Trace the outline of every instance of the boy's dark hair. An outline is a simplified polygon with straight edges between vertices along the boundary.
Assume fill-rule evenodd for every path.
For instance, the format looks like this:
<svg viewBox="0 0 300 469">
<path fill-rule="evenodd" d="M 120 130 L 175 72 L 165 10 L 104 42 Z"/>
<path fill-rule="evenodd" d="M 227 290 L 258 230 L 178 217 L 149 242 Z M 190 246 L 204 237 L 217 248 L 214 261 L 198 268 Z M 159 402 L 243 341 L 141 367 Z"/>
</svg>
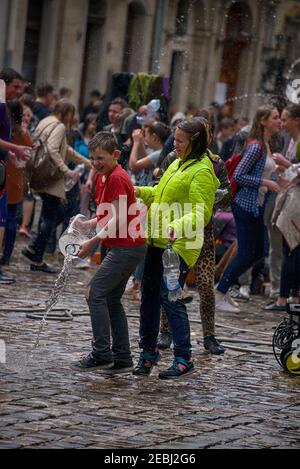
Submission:
<svg viewBox="0 0 300 469">
<path fill-rule="evenodd" d="M 300 118 L 300 104 L 290 104 L 286 106 L 285 109 L 293 119 Z"/>
<path fill-rule="evenodd" d="M 43 83 L 38 84 L 36 92 L 37 92 L 37 96 L 40 98 L 47 96 L 48 94 L 53 92 L 54 91 L 54 87 L 50 84 L 45 82 Z"/>
<path fill-rule="evenodd" d="M 234 120 L 231 118 L 226 117 L 222 119 L 219 125 L 219 130 L 228 129 L 232 127 L 234 127 Z"/>
<path fill-rule="evenodd" d="M 92 90 L 90 93 L 90 97 L 96 97 L 100 99 L 101 98 L 101 94 L 98 90 L 94 89 L 96 90 Z"/>
<path fill-rule="evenodd" d="M 169 136 L 171 132 L 170 128 L 165 124 L 161 122 L 155 122 L 150 125 L 151 126 L 146 126 L 147 129 L 150 134 L 156 134 L 162 144 L 164 144 Z"/>
<path fill-rule="evenodd" d="M 13 82 L 13 80 L 19 80 L 24 81 L 23 77 L 15 70 L 11 68 L 7 67 L 8 68 L 4 68 L 0 73 L 0 79 L 2 79 L 5 83 L 7 85 Z"/>
<path fill-rule="evenodd" d="M 60 99 L 62 99 L 66 97 L 69 93 L 72 93 L 72 90 L 71 89 L 66 87 L 62 87 L 61 89 L 60 87 L 59 93 Z"/>
<path fill-rule="evenodd" d="M 177 128 L 186 133 L 190 136 L 190 139 L 192 148 L 190 153 L 188 159 L 192 158 L 201 160 L 207 150 L 208 144 L 208 139 L 207 128 L 208 122 L 204 118 L 198 117 L 187 119 L 178 124 Z"/>
<path fill-rule="evenodd" d="M 128 105 L 128 104 L 126 100 L 122 98 L 117 98 L 115 99 L 111 102 L 109 106 L 114 105 L 120 105 L 122 108 L 123 109 L 129 106 Z"/>
<path fill-rule="evenodd" d="M 115 150 L 118 150 L 118 144 L 113 133 L 105 131 L 101 131 L 96 134 L 90 141 L 88 147 L 90 151 L 96 150 L 98 148 L 102 149 L 107 152 L 111 154 L 113 154 Z"/>
</svg>

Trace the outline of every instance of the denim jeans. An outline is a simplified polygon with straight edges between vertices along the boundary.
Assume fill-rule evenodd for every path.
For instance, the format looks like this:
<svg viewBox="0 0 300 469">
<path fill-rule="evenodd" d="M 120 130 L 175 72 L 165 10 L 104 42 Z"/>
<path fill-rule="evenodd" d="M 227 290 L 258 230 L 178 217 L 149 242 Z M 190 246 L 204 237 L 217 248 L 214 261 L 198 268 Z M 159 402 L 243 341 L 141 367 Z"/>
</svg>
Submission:
<svg viewBox="0 0 300 469">
<path fill-rule="evenodd" d="M 48 242 L 51 235 L 52 231 L 57 224 L 63 220 L 58 220 L 59 207 L 62 201 L 57 197 L 45 193 L 41 193 L 40 195 L 42 199 L 42 209 L 39 222 L 38 233 L 34 240 L 30 245 L 30 247 L 40 258 L 40 262 L 42 262 L 44 253 Z"/>
<path fill-rule="evenodd" d="M 108 362 L 117 361 L 125 365 L 132 365 L 128 332 L 127 318 L 121 301 L 128 279 L 138 264 L 143 259 L 146 249 L 146 245 L 135 247 L 126 247 L 120 246 L 114 247 L 108 250 L 97 272 L 90 283 L 90 290 L 88 300 L 87 300 L 90 311 L 93 334 L 93 347 L 92 354 L 94 358 Z M 112 348 L 111 345 L 111 335 L 112 337 Z"/>
<path fill-rule="evenodd" d="M 174 342 L 174 353 L 175 357 L 181 357 L 187 360 L 191 357 L 190 328 L 188 317 L 185 304 L 180 299 L 175 302 L 168 301 L 168 291 L 163 280 L 163 270 L 162 255 L 165 250 L 158 248 L 149 246 L 146 255 L 144 269 L 144 273 L 141 286 L 142 294 L 140 312 L 140 348 L 146 351 L 155 351 L 157 346 L 157 339 L 159 331 L 160 319 L 160 307 L 163 306 L 167 315 Z M 188 271 L 185 263 L 181 258 L 179 283 L 183 288 Z"/>
<path fill-rule="evenodd" d="M 291 252 L 285 240 L 283 240 L 283 254 L 281 275 L 280 288 L 280 296 L 284 298 L 289 298 L 290 295 L 295 296 L 295 297 L 300 296 L 300 244 Z"/>
<path fill-rule="evenodd" d="M 17 229 L 17 211 L 19 204 L 9 204 L 8 207 L 8 215 L 6 228 L 5 233 L 5 240 L 3 252 L 3 258 L 7 261 L 9 261 L 11 257 L 14 247 L 16 237 Z"/>
<path fill-rule="evenodd" d="M 241 208 L 236 204 L 232 204 L 232 211 L 234 215 L 236 226 L 238 246 L 238 251 L 236 256 L 228 266 L 225 271 L 218 286 L 219 291 L 225 294 L 232 285 L 236 282 L 239 277 L 257 262 L 264 257 L 264 247 L 265 231 L 263 213 L 262 207 L 260 210 L 259 216 L 257 217 Z"/>
</svg>

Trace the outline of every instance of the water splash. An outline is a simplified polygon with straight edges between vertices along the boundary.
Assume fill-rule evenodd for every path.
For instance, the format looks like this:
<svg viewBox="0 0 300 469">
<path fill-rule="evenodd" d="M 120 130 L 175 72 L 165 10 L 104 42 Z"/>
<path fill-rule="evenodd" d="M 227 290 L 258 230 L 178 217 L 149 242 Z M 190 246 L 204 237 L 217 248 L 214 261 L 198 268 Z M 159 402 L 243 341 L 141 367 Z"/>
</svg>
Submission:
<svg viewBox="0 0 300 469">
<path fill-rule="evenodd" d="M 40 322 L 36 340 L 33 347 L 32 351 L 33 353 L 40 343 L 40 338 L 42 331 L 47 324 L 46 320 L 48 315 L 57 303 L 67 283 L 71 270 L 72 266 L 72 262 L 73 256 L 68 254 L 66 255 L 62 269 L 58 276 L 53 289 L 49 298 L 46 303 L 45 310 L 43 317 Z"/>
</svg>

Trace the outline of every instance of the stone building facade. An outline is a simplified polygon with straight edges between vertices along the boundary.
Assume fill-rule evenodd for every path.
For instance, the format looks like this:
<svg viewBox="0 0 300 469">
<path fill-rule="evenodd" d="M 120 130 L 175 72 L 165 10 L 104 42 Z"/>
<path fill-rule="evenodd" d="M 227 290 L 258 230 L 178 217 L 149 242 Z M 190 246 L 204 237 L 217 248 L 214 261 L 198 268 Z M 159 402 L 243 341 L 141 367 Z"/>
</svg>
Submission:
<svg viewBox="0 0 300 469">
<path fill-rule="evenodd" d="M 0 0 L 0 66 L 10 66 L 22 72 L 27 79 L 34 83 L 47 80 L 58 87 L 67 86 L 73 90 L 74 101 L 78 104 L 86 100 L 89 90 L 96 88 L 105 91 L 108 79 L 112 73 L 122 71 L 144 71 L 170 77 L 173 101 L 183 110 L 189 102 L 205 106 L 215 99 L 233 99 L 236 111 L 252 114 L 257 103 L 256 93 L 280 91 L 283 77 L 295 61 L 300 58 L 300 0 L 69 0 Z"/>
</svg>

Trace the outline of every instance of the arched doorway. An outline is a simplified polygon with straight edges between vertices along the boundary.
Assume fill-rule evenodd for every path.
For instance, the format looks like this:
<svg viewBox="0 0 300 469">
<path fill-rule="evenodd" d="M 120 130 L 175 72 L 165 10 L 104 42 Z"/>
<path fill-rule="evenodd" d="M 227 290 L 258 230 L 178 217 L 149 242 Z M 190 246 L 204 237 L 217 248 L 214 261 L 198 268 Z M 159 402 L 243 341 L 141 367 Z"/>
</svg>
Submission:
<svg viewBox="0 0 300 469">
<path fill-rule="evenodd" d="M 236 97 L 239 79 L 239 73 L 242 60 L 242 54 L 244 54 L 250 44 L 251 38 L 250 32 L 251 34 L 252 21 L 251 12 L 247 4 L 240 2 L 235 2 L 230 8 L 227 15 L 226 30 L 223 44 L 224 44 L 219 82 L 225 84 L 226 90 L 226 99 Z"/>
<path fill-rule="evenodd" d="M 127 23 L 124 47 L 123 60 L 123 64 L 122 68 L 124 72 L 131 72 L 136 73 L 141 71 L 143 56 L 144 33 L 145 27 L 145 15 L 146 13 L 143 4 L 138 1 L 133 1 L 128 5 L 127 18 Z"/>
<path fill-rule="evenodd" d="M 38 59 L 40 42 L 41 30 L 42 18 L 43 16 L 44 0 L 29 0 L 28 4 L 27 17 L 27 24 L 26 28 L 24 48 L 22 73 L 25 79 L 34 84 L 36 81 L 38 65 Z"/>
</svg>

